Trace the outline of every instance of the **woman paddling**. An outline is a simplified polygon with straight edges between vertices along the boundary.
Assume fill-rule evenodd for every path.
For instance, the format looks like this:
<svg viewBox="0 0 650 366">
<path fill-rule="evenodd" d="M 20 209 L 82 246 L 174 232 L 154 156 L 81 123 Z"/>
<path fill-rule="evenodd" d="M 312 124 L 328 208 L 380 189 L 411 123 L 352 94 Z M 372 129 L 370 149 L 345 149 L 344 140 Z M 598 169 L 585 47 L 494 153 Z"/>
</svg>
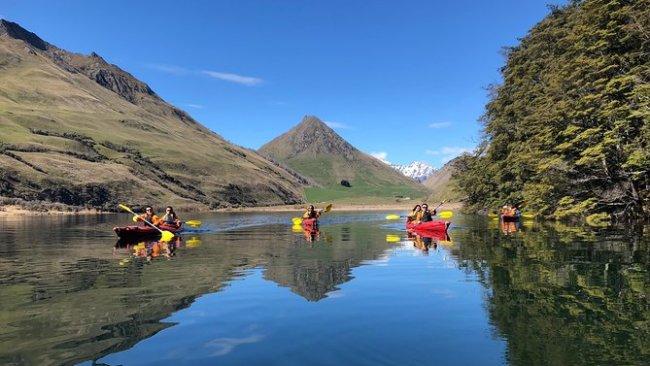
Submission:
<svg viewBox="0 0 650 366">
<path fill-rule="evenodd" d="M 412 212 L 408 215 L 407 220 L 407 222 L 411 222 L 416 224 L 419 223 L 422 217 L 422 207 L 418 204 L 413 208 Z"/>
<path fill-rule="evenodd" d="M 322 210 L 316 210 L 314 206 L 312 205 L 310 205 L 307 209 L 307 210 L 303 215 L 303 219 L 318 219 L 320 216 L 322 212 Z"/>
<path fill-rule="evenodd" d="M 167 206 L 165 215 L 164 215 L 161 220 L 163 224 L 164 223 L 168 225 L 172 225 L 179 226 L 181 222 L 181 221 L 175 212 L 172 206 Z"/>
</svg>

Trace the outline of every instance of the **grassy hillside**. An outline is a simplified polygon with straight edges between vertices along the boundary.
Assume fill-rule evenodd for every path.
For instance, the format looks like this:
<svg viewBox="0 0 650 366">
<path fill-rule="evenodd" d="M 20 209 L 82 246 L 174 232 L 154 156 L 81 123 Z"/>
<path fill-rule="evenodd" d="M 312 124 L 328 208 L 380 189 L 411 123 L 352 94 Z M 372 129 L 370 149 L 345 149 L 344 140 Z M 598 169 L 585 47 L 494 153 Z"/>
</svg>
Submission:
<svg viewBox="0 0 650 366">
<path fill-rule="evenodd" d="M 459 179 L 461 187 L 469 197 L 468 203 L 476 208 L 493 207 L 508 202 L 525 201 L 529 209 L 559 219 L 585 218 L 589 216 L 625 221 L 650 219 L 650 69 L 650 1 L 585 0 L 571 2 L 565 7 L 553 8 L 548 16 L 531 30 L 518 46 L 508 49 L 507 62 L 502 71 L 504 83 L 492 91 L 484 119 L 485 139 L 476 156 L 461 159 Z"/>
<path fill-rule="evenodd" d="M 308 201 L 342 201 L 363 203 L 392 202 L 403 197 L 419 198 L 426 196 L 426 188 L 413 180 L 404 176 L 386 164 L 356 149 L 316 117 L 307 116 L 294 128 L 261 147 L 259 151 L 264 155 L 284 164 L 308 178 L 311 186 L 304 191 Z M 350 182 L 350 187 L 341 186 L 342 179 Z"/>
<path fill-rule="evenodd" d="M 164 102 L 145 84 L 95 54 L 84 56 L 67 52 L 49 44 L 14 23 L 0 20 L 0 178 L 0 197 L 19 198 L 28 201 L 60 202 L 71 205 L 86 205 L 111 209 L 119 201 L 143 204 L 170 204 L 198 208 L 295 203 L 302 200 L 302 185 L 306 182 L 302 177 L 268 161 L 255 152 L 229 143 L 194 120 L 182 111 Z"/>
</svg>

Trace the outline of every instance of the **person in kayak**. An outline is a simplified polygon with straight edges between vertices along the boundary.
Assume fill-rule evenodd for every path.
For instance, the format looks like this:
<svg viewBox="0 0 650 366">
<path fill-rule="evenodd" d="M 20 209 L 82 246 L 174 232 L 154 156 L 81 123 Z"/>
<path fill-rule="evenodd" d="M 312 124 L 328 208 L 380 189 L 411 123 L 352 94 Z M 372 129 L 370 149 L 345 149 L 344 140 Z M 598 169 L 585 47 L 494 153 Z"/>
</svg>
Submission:
<svg viewBox="0 0 650 366">
<path fill-rule="evenodd" d="M 175 212 L 172 206 L 166 206 L 166 211 L 161 220 L 161 223 L 164 223 L 168 225 L 172 225 L 179 226 L 181 222 L 181 221 Z"/>
<path fill-rule="evenodd" d="M 312 205 L 310 205 L 307 209 L 307 210 L 303 215 L 303 219 L 317 219 L 320 217 L 322 210 L 316 210 L 314 206 Z"/>
<path fill-rule="evenodd" d="M 429 210 L 428 204 L 424 203 L 421 205 L 423 212 L 422 210 L 421 222 L 428 222 L 433 221 L 433 215 L 434 217 L 437 213 L 435 209 L 432 211 Z"/>
<path fill-rule="evenodd" d="M 422 215 L 423 214 L 422 207 L 418 204 L 413 208 L 412 212 L 408 215 L 407 220 L 409 222 L 418 223 L 421 221 Z"/>
<path fill-rule="evenodd" d="M 155 214 L 152 207 L 148 205 L 145 209 L 145 213 L 138 216 L 137 221 L 138 221 L 143 224 L 144 224 L 144 220 L 145 220 L 152 224 L 156 226 L 158 226 L 161 222 L 160 218 L 156 215 Z"/>
</svg>

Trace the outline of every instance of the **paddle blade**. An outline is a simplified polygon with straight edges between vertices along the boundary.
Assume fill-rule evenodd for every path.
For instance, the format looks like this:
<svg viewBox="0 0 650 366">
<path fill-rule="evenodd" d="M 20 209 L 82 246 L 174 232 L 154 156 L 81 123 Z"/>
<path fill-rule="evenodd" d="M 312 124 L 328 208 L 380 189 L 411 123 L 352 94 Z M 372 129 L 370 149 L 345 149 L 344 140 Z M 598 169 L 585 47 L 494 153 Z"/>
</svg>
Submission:
<svg viewBox="0 0 650 366">
<path fill-rule="evenodd" d="M 292 217 L 292 221 L 293 225 L 300 225 L 302 222 L 302 218 L 298 217 L 294 217 L 293 219 Z"/>
<path fill-rule="evenodd" d="M 127 206 L 123 204 L 119 204 L 118 206 L 122 209 L 133 214 L 134 214 L 132 210 Z"/>
<path fill-rule="evenodd" d="M 400 219 L 400 216 L 395 214 L 390 214 L 385 217 L 386 220 L 396 220 Z"/>
<path fill-rule="evenodd" d="M 161 231 L 162 236 L 161 237 L 161 241 L 168 242 L 172 240 L 174 238 L 175 234 L 171 232 L 167 231 Z"/>
<path fill-rule="evenodd" d="M 451 211 L 441 211 L 438 216 L 441 218 L 446 219 L 453 217 L 453 212 Z"/>
<path fill-rule="evenodd" d="M 189 221 L 185 221 L 185 225 L 186 224 L 192 227 L 198 227 L 202 225 L 202 222 L 199 220 L 187 220 Z"/>
<path fill-rule="evenodd" d="M 400 242 L 400 237 L 399 235 L 391 234 L 387 234 L 386 237 L 386 242 L 391 243 L 396 243 Z"/>
<path fill-rule="evenodd" d="M 302 225 L 300 224 L 296 224 L 292 225 L 292 232 L 297 233 L 302 233 L 304 231 Z"/>
<path fill-rule="evenodd" d="M 331 203 L 329 204 L 325 207 L 324 212 L 330 212 L 332 208 L 333 205 Z"/>
<path fill-rule="evenodd" d="M 138 221 L 138 216 L 134 215 L 133 217 L 132 215 L 132 221 L 137 223 Z"/>
<path fill-rule="evenodd" d="M 198 237 L 194 236 L 187 240 L 185 242 L 186 247 L 191 248 L 198 247 L 201 243 L 201 239 Z"/>
</svg>

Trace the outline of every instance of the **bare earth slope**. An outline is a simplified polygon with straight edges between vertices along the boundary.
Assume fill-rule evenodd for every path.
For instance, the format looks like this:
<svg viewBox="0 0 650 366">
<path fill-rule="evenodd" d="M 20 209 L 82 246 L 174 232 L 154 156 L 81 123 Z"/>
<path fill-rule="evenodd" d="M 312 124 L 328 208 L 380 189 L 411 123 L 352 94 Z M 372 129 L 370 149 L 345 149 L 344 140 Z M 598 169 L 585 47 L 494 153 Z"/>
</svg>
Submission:
<svg viewBox="0 0 650 366">
<path fill-rule="evenodd" d="M 428 198 L 432 201 L 440 201 L 444 200 L 451 201 L 456 201 L 460 199 L 462 195 L 459 191 L 458 185 L 453 179 L 452 175 L 454 174 L 455 170 L 454 164 L 456 161 L 455 159 L 446 163 L 441 169 L 437 170 L 422 183 L 431 190 L 431 194 Z"/>
<path fill-rule="evenodd" d="M 78 205 L 84 204 L 102 208 L 112 208 L 119 201 L 187 206 L 198 208 L 233 206 L 287 204 L 301 202 L 304 178 L 267 160 L 255 152 L 229 143 L 156 95 L 147 85 L 94 53 L 88 56 L 71 53 L 53 46 L 14 23 L 0 20 L 0 196 Z"/>
<path fill-rule="evenodd" d="M 311 180 L 313 187 L 306 189 L 308 199 L 317 200 L 344 199 L 366 197 L 370 198 L 375 197 L 393 198 L 401 196 L 423 196 L 426 191 L 425 187 L 399 173 L 388 165 L 360 151 L 343 139 L 337 133 L 316 117 L 307 115 L 299 124 L 287 132 L 264 145 L 259 150 L 262 154 L 285 164 L 290 168 L 307 177 Z M 342 179 L 351 182 L 351 187 L 347 188 L 340 185 Z M 359 202 L 368 201 L 361 198 Z"/>
</svg>

